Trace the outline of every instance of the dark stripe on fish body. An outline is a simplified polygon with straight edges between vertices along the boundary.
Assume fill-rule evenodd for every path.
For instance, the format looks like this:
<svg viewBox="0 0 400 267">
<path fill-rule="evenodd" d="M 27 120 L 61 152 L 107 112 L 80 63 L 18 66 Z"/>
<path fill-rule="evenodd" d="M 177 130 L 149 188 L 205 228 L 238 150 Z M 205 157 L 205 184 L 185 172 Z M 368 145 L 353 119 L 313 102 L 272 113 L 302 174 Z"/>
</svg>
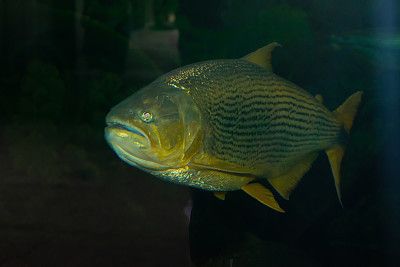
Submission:
<svg viewBox="0 0 400 267">
<path fill-rule="evenodd" d="M 281 146 L 294 147 L 308 146 L 312 143 L 317 144 L 315 139 L 311 139 L 301 140 L 293 138 L 290 136 L 274 136 L 276 137 L 271 136 L 269 142 L 263 142 L 263 139 L 258 139 L 253 137 L 251 138 L 243 138 L 227 140 L 225 139 L 221 140 L 224 146 L 229 146 L 241 148 L 257 148 L 259 144 L 263 144 L 263 146 L 268 146 L 276 142 L 283 142 Z M 325 143 L 331 141 L 336 138 L 336 135 L 327 135 L 323 137 L 319 137 L 319 143 Z M 218 137 L 215 138 L 219 139 Z"/>
<path fill-rule="evenodd" d="M 302 153 L 305 148 L 307 148 L 311 151 L 318 150 L 318 146 L 314 143 L 304 143 L 297 145 L 293 145 L 295 144 L 289 145 L 282 141 L 278 141 L 261 147 L 255 147 L 257 152 L 256 153 L 272 158 L 272 157 L 285 155 L 285 153 L 290 154 Z M 238 154 L 240 158 L 244 159 L 253 155 L 250 153 L 246 153 L 246 150 L 241 147 L 235 146 L 236 145 L 228 146 L 225 144 L 222 148 L 222 153 L 233 155 Z M 249 146 L 245 148 L 252 148 Z M 229 149 L 225 148 L 229 147 Z M 326 140 L 329 141 L 330 139 Z"/>
<path fill-rule="evenodd" d="M 338 125 L 330 123 L 323 118 L 307 116 L 309 115 L 307 113 L 295 112 L 291 112 L 286 108 L 280 108 L 282 109 L 273 110 L 273 113 L 268 117 L 260 120 L 260 116 L 265 115 L 260 112 L 264 111 L 260 109 L 258 114 L 252 115 L 248 117 L 242 118 L 243 119 L 240 123 L 240 126 L 245 127 L 248 129 L 256 128 L 260 125 L 267 125 L 268 127 L 270 121 L 279 121 L 283 119 L 289 126 L 292 123 L 300 122 L 306 124 L 306 127 L 303 128 L 308 130 L 310 126 L 310 122 L 320 125 L 324 129 L 337 130 Z M 237 129 L 238 124 L 237 121 L 230 118 L 216 118 L 214 119 L 220 123 L 215 126 L 224 127 L 228 129 L 233 128 Z M 283 110 L 284 111 L 291 115 L 283 114 Z M 275 114 L 279 112 L 279 114 Z"/>
<path fill-rule="evenodd" d="M 307 106 L 302 102 L 296 101 L 296 99 L 290 96 L 284 96 L 276 97 L 277 101 L 271 101 L 272 98 L 268 98 L 261 95 L 256 95 L 248 99 L 243 100 L 244 104 L 241 106 L 242 110 L 247 110 L 245 109 L 254 105 L 258 105 L 265 108 L 271 106 L 283 105 L 287 105 L 295 108 L 307 110 L 312 116 L 317 114 L 325 119 L 327 119 L 326 111 L 322 109 L 316 105 L 311 106 Z M 236 109 L 235 105 L 230 104 L 227 105 L 223 99 L 220 103 L 220 108 L 223 110 L 231 108 L 230 110 Z M 236 98 L 236 102 L 232 104 L 237 104 L 237 96 Z M 281 101 L 284 99 L 290 101 Z"/>
<path fill-rule="evenodd" d="M 315 141 L 316 138 L 319 138 L 319 140 L 327 140 L 334 139 L 337 135 L 337 133 L 325 134 L 324 135 L 318 134 L 313 134 L 311 133 L 307 135 L 295 135 L 292 131 L 282 130 L 270 132 L 266 135 L 262 133 L 256 133 L 252 135 L 246 135 L 238 136 L 233 140 L 225 137 L 219 136 L 214 137 L 226 144 L 231 142 L 235 142 L 235 145 L 239 146 L 243 145 L 248 147 L 247 143 L 254 142 L 259 142 L 263 141 L 266 137 L 270 139 L 269 141 L 264 143 L 267 145 L 276 137 L 282 140 L 286 140 L 289 142 L 293 143 L 310 142 Z M 290 145 L 290 143 L 287 144 Z"/>
<path fill-rule="evenodd" d="M 293 97 L 289 96 L 282 96 L 274 98 L 268 98 L 264 97 L 261 95 L 256 95 L 250 99 L 252 101 L 247 102 L 245 101 L 244 107 L 250 106 L 255 103 L 258 103 L 265 106 L 284 105 L 288 105 L 293 107 L 302 109 L 306 110 L 312 114 L 318 114 L 324 116 L 326 116 L 325 112 L 319 107 L 315 105 L 311 106 L 312 105 L 304 105 L 304 102 L 297 101 Z"/>
<path fill-rule="evenodd" d="M 310 104 L 314 104 L 314 99 L 309 97 L 311 96 L 312 97 L 309 93 L 305 92 L 305 93 L 299 91 L 299 87 L 291 85 L 292 84 L 284 84 L 281 82 L 277 83 L 273 82 L 274 83 L 268 83 L 264 85 L 256 86 L 253 88 L 252 92 L 257 93 L 262 93 L 266 91 L 272 96 L 276 94 L 283 93 L 290 96 L 294 97 L 298 100 L 301 100 L 305 102 Z M 268 90 L 265 89 L 266 86 L 271 88 Z"/>
<path fill-rule="evenodd" d="M 231 139 L 234 134 L 237 140 L 250 141 L 253 137 L 255 140 L 267 138 L 268 139 L 274 136 L 281 136 L 283 137 L 288 136 L 293 137 L 298 139 L 296 140 L 314 140 L 317 138 L 331 137 L 337 135 L 337 131 L 321 131 L 305 131 L 301 128 L 297 128 L 290 126 L 282 124 L 278 126 L 273 128 L 258 128 L 251 131 L 242 130 L 232 131 L 225 131 L 218 130 L 221 134 L 215 136 L 221 140 L 219 141 L 224 141 L 224 139 Z M 269 141 L 264 141 L 267 143 Z M 291 140 L 295 141 L 296 139 Z"/>
<path fill-rule="evenodd" d="M 286 137 L 281 139 L 281 137 L 277 140 L 272 139 L 269 143 L 265 145 L 265 148 L 268 147 L 279 144 L 283 147 L 294 148 L 294 149 L 299 148 L 303 146 L 314 146 L 315 144 L 316 143 L 311 140 L 301 140 L 303 141 L 295 140 Z M 234 141 L 236 140 L 228 140 L 224 142 L 224 145 L 229 145 L 233 147 L 239 148 L 244 147 L 248 148 L 249 147 L 257 148 L 258 143 L 243 143 L 241 144 Z M 331 136 L 320 139 L 322 141 L 329 141 L 333 138 Z"/>
<path fill-rule="evenodd" d="M 293 115 L 293 119 L 299 118 L 304 121 L 306 120 L 300 117 L 310 118 L 310 117 L 319 119 L 316 121 L 322 123 L 320 124 L 327 125 L 332 124 L 332 119 L 330 120 L 325 116 L 320 116 L 324 114 L 314 112 L 306 113 L 297 110 L 305 110 L 308 108 L 301 107 L 291 102 L 279 102 L 277 106 L 281 106 L 286 104 L 288 105 L 292 104 L 292 106 L 297 107 L 297 109 L 287 108 L 265 108 L 252 106 L 249 110 L 245 110 L 239 115 L 244 116 L 248 114 L 254 114 L 254 113 L 258 114 L 263 113 L 268 116 L 269 114 L 266 113 L 270 112 L 275 113 L 281 111 L 287 111 Z M 229 110 L 227 110 L 226 106 L 220 106 L 222 107 L 218 110 L 220 115 L 226 120 L 231 119 L 232 115 L 236 116 L 231 112 L 237 110 L 236 106 Z M 258 116 L 250 115 L 248 116 L 252 116 L 251 119 L 258 118 Z M 295 116 L 299 114 L 301 116 Z"/>
<path fill-rule="evenodd" d="M 267 109 L 257 108 L 256 107 L 249 110 L 252 112 L 241 113 L 235 116 L 231 116 L 235 114 L 219 113 L 219 116 L 215 116 L 214 120 L 219 123 L 223 123 L 226 122 L 226 127 L 237 126 L 233 122 L 240 120 L 241 123 L 247 126 L 254 124 L 264 124 L 268 122 L 272 121 L 276 119 L 283 118 L 288 122 L 295 121 L 308 123 L 313 122 L 330 127 L 336 127 L 339 125 L 337 123 L 333 123 L 327 119 L 316 114 L 315 115 L 288 108 Z"/>
<path fill-rule="evenodd" d="M 278 126 L 282 126 L 292 127 L 296 129 L 307 131 L 313 130 L 315 131 L 316 129 L 310 126 L 319 126 L 318 130 L 324 132 L 337 132 L 338 128 L 338 125 L 330 124 L 324 121 L 303 119 L 302 117 L 297 117 L 292 115 L 280 114 L 273 117 L 271 117 L 265 120 L 258 122 L 259 119 L 257 115 L 253 117 L 247 118 L 245 122 L 243 121 L 239 122 L 227 119 L 216 118 L 217 123 L 215 125 L 216 129 L 221 131 L 225 131 L 228 133 L 234 131 L 239 131 L 236 133 L 246 133 L 250 134 L 256 130 L 262 127 L 266 131 L 271 130 Z M 309 126 L 311 122 L 313 125 Z"/>
<path fill-rule="evenodd" d="M 294 109 L 286 107 L 280 105 L 276 108 L 263 108 L 254 106 L 248 110 L 243 111 L 239 111 L 239 115 L 235 113 L 236 108 L 230 111 L 231 113 L 227 111 L 216 110 L 217 114 L 216 113 L 212 119 L 218 122 L 226 121 L 227 122 L 238 121 L 238 119 L 249 124 L 264 123 L 271 120 L 279 118 L 281 116 L 286 116 L 288 121 L 292 120 L 305 121 L 309 122 L 310 121 L 317 122 L 322 125 L 331 126 L 338 126 L 338 123 L 318 114 L 307 113 L 300 110 L 303 109 Z"/>
<path fill-rule="evenodd" d="M 207 129 L 204 144 L 204 150 L 221 159 L 246 165 L 262 164 L 262 162 L 282 162 L 291 157 L 315 151 L 334 142 L 337 138 L 340 127 L 331 113 L 308 93 L 294 84 L 266 71 L 255 65 L 242 60 L 217 60 L 197 64 L 182 68 L 172 80 L 174 86 L 184 88 L 190 93 L 202 112 Z"/>
<path fill-rule="evenodd" d="M 272 149 L 271 150 L 263 151 L 257 150 L 257 152 L 252 154 L 248 153 L 249 154 L 244 154 L 242 150 L 221 150 L 220 155 L 231 157 L 235 158 L 237 163 L 241 163 L 245 166 L 250 167 L 259 164 L 258 161 L 261 160 L 267 163 L 277 163 L 282 161 L 283 159 L 296 157 L 304 153 L 302 150 L 294 151 L 286 151 L 277 152 Z M 310 151 L 314 151 L 318 150 L 314 147 L 313 149 L 310 149 Z"/>
<path fill-rule="evenodd" d="M 281 120 L 275 120 L 267 124 L 240 125 L 235 125 L 235 123 L 231 123 L 223 125 L 225 123 L 221 121 L 215 125 L 215 130 L 222 132 L 226 132 L 226 134 L 231 134 L 238 133 L 236 134 L 254 135 L 258 133 L 265 135 L 268 135 L 268 133 L 278 129 L 285 127 L 293 129 L 293 134 L 296 134 L 300 136 L 305 136 L 310 134 L 310 131 L 317 131 L 316 129 L 308 127 L 307 123 L 301 124 L 297 124 L 293 122 L 297 121 L 293 119 L 291 121 Z M 319 124 L 318 132 L 322 133 L 335 133 L 338 131 L 338 127 L 328 125 L 326 126 Z M 285 118 L 282 115 L 281 118 Z"/>
<path fill-rule="evenodd" d="M 315 103 L 314 99 L 310 99 L 310 95 L 299 94 L 297 93 L 296 92 L 294 88 L 290 91 L 284 90 L 282 89 L 290 89 L 288 88 L 282 88 L 281 89 L 279 85 L 272 85 L 271 89 L 266 89 L 266 85 L 265 85 L 257 87 L 258 86 L 254 86 L 250 92 L 249 90 L 245 96 L 244 94 L 244 98 L 247 99 L 251 98 L 255 95 L 266 97 L 269 99 L 279 97 L 290 97 L 294 100 L 297 101 L 301 101 L 307 104 L 314 106 L 316 104 Z M 236 90 L 232 91 L 226 92 L 227 94 L 231 94 L 237 91 Z"/>
<path fill-rule="evenodd" d="M 268 85 L 259 86 L 258 88 L 256 85 L 250 93 L 255 94 L 260 94 L 267 93 L 269 96 L 271 98 L 275 96 L 279 97 L 280 96 L 292 96 L 295 100 L 300 101 L 304 101 L 305 103 L 312 104 L 310 105 L 315 104 L 312 102 L 314 101 L 309 98 L 309 95 L 299 94 L 296 90 L 295 88 L 282 87 L 282 85 L 278 84 L 266 84 Z M 271 88 L 270 89 L 266 89 L 265 86 L 270 86 Z M 287 89 L 291 89 L 292 90 L 287 90 Z"/>
</svg>

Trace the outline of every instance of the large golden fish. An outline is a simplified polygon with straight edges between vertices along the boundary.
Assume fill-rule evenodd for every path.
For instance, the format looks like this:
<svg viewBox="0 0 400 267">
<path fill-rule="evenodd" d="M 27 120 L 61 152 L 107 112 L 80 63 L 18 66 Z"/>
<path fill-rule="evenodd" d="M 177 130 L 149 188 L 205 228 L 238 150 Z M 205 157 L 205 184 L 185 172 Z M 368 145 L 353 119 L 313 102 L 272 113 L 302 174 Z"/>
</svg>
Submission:
<svg viewBox="0 0 400 267">
<path fill-rule="evenodd" d="M 272 43 L 240 59 L 211 60 L 185 66 L 167 73 L 114 107 L 107 116 L 106 123 L 105 136 L 108 142 L 122 160 L 167 181 L 212 191 L 220 198 L 225 198 L 225 192 L 241 189 L 264 204 L 278 211 L 283 212 L 270 190 L 256 181 L 266 179 L 283 198 L 287 199 L 302 177 L 309 169 L 321 150 L 327 153 L 332 169 L 338 196 L 340 201 L 340 166 L 344 151 L 344 141 L 349 133 L 362 93 L 357 91 L 332 113 L 322 103 L 321 97 L 314 97 L 294 84 L 278 76 L 272 72 L 270 60 L 272 51 L 278 44 Z"/>
</svg>

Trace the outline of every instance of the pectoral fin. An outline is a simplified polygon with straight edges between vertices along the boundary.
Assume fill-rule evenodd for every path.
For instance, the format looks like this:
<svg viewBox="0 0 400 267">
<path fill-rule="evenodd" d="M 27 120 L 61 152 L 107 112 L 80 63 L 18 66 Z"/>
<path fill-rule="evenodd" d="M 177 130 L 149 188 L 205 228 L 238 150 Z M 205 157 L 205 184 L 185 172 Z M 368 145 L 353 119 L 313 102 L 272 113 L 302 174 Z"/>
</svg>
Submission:
<svg viewBox="0 0 400 267">
<path fill-rule="evenodd" d="M 244 185 L 241 189 L 251 196 L 256 199 L 263 204 L 279 212 L 285 213 L 283 212 L 285 212 L 279 205 L 275 199 L 273 194 L 269 189 L 258 183 L 249 183 L 251 184 Z"/>
<path fill-rule="evenodd" d="M 226 192 L 214 192 L 214 196 L 219 199 L 221 200 L 225 200 Z"/>
<path fill-rule="evenodd" d="M 277 177 L 273 177 L 268 179 L 269 182 L 280 195 L 284 198 L 288 200 L 291 193 L 298 184 L 301 179 L 304 175 L 310 168 L 312 164 L 316 158 L 318 154 L 316 153 L 312 153 L 307 156 L 300 162 L 296 165 L 287 173 L 283 175 Z"/>
<path fill-rule="evenodd" d="M 202 168 L 210 170 L 214 170 L 232 173 L 241 174 L 246 174 L 251 173 L 251 169 L 232 163 L 221 160 L 211 155 L 204 153 L 198 153 L 200 154 L 194 156 L 191 161 L 190 164 L 191 167 L 202 169 Z"/>
</svg>

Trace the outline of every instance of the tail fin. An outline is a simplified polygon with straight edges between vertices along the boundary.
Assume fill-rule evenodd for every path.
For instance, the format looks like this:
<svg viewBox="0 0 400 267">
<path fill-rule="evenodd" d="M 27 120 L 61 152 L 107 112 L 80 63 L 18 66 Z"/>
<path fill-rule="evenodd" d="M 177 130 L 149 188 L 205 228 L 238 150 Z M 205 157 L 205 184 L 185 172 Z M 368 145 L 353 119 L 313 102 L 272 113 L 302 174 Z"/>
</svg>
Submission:
<svg viewBox="0 0 400 267">
<path fill-rule="evenodd" d="M 360 90 L 352 95 L 341 105 L 334 111 L 334 113 L 338 121 L 343 124 L 343 127 L 348 134 L 352 127 L 353 121 L 355 116 L 363 94 Z M 339 201 L 342 206 L 340 186 L 340 179 L 341 181 L 340 170 L 341 162 L 344 155 L 345 149 L 344 145 L 336 145 L 326 150 L 326 151 L 331 167 L 335 183 L 335 185 Z"/>
</svg>

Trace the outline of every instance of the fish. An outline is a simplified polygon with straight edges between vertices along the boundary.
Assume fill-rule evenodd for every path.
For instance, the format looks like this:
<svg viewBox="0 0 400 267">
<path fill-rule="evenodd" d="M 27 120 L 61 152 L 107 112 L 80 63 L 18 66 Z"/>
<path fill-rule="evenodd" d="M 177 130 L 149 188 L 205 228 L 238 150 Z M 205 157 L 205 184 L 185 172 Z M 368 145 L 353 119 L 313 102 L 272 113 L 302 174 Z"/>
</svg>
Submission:
<svg viewBox="0 0 400 267">
<path fill-rule="evenodd" d="M 241 190 L 260 202 L 278 212 L 285 212 L 277 201 L 277 194 L 288 200 L 291 194 L 317 157 L 320 151 L 326 151 L 332 171 L 338 197 L 341 203 L 340 180 L 340 166 L 345 150 L 346 138 L 349 134 L 362 96 L 362 91 L 357 91 L 333 112 L 326 108 L 320 95 L 314 96 L 293 83 L 280 77 L 273 72 L 271 62 L 272 51 L 281 44 L 273 42 L 239 59 L 225 59 L 209 60 L 184 66 L 168 72 L 124 100 L 111 109 L 106 118 L 105 138 L 118 157 L 127 163 L 166 181 L 214 192 L 216 197 L 224 200 L 227 192 Z M 268 182 L 265 187 L 263 180 Z"/>
</svg>

